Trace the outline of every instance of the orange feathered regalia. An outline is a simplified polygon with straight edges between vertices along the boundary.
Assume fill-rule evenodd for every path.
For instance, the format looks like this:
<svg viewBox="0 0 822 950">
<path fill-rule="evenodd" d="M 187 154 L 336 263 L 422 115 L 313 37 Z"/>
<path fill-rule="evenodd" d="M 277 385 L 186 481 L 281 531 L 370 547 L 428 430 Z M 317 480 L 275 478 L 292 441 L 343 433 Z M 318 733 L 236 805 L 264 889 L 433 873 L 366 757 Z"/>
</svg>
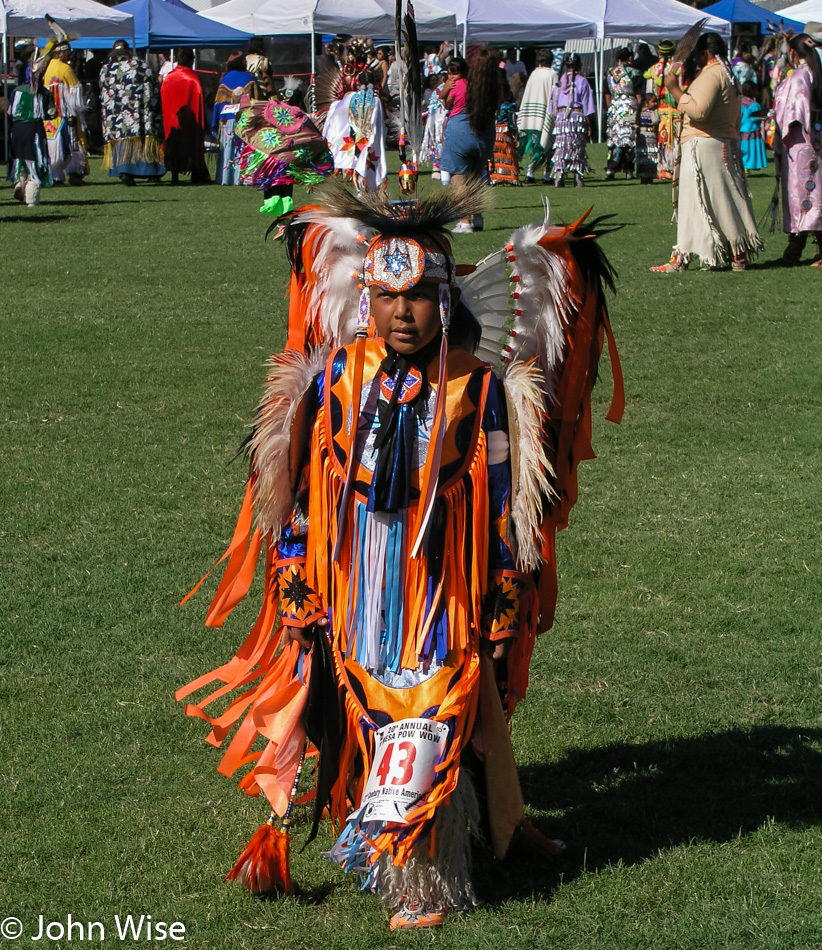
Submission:
<svg viewBox="0 0 822 950">
<path fill-rule="evenodd" d="M 478 191 L 443 189 L 420 201 L 392 203 L 381 193 L 355 197 L 339 187 L 324 187 L 323 204 L 295 211 L 285 234 L 292 267 L 288 347 L 271 359 L 269 380 L 247 445 L 251 475 L 224 573 L 205 623 L 218 627 L 247 592 L 264 551 L 264 590 L 261 611 L 251 633 L 231 661 L 178 691 L 178 699 L 215 682 L 219 687 L 186 711 L 211 723 L 210 743 L 220 746 L 234 730 L 219 768 L 226 775 L 245 769 L 240 785 L 249 795 L 265 794 L 275 815 L 290 815 L 306 746 L 314 778 L 314 833 L 326 813 L 339 835 L 329 856 L 381 894 L 396 910 L 391 927 L 436 925 L 448 909 L 472 905 L 468 830 L 478 825 L 476 783 L 482 783 L 494 852 L 502 858 L 524 818 L 507 723 L 525 693 L 535 636 L 551 626 L 556 599 L 555 532 L 564 526 L 577 496 L 577 464 L 592 456 L 590 398 L 602 347 L 607 336 L 617 391 L 608 418 L 620 420 L 623 391 L 603 293 L 613 274 L 596 241 L 597 225 L 553 226 L 548 220 L 516 230 L 504 248 L 470 268 L 455 267 L 445 224 L 482 209 Z M 425 298 L 438 316 L 438 333 L 416 352 L 399 353 L 376 333 L 371 307 L 381 294 L 400 301 Z M 269 872 L 263 855 L 276 833 L 269 825 L 248 848 L 234 872 L 255 890 L 290 887 L 288 875 Z M 206 709 L 229 697 L 213 716 Z"/>
</svg>

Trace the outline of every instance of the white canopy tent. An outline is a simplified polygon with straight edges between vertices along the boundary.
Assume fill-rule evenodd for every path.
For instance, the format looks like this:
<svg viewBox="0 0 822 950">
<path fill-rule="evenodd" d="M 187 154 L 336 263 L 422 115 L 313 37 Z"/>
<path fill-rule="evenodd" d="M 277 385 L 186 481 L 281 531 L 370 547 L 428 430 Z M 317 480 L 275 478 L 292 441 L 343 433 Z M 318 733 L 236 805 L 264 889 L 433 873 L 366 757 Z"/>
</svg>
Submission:
<svg viewBox="0 0 822 950">
<path fill-rule="evenodd" d="M 345 5 L 338 0 L 245 0 L 228 0 L 207 10 L 201 10 L 201 15 L 230 26 L 260 35 L 332 33 L 342 32 L 357 35 L 380 36 L 393 36 L 395 26 L 394 9 L 384 0 L 385 7 L 375 0 L 346 0 Z M 420 39 L 451 37 L 456 36 L 456 17 L 445 10 L 420 0 L 414 5 Z M 313 41 L 311 47 L 311 73 L 315 74 L 315 51 Z"/>
<path fill-rule="evenodd" d="M 129 39 L 133 44 L 134 30 L 134 21 L 131 15 L 108 7 L 93 0 L 0 0 L 0 32 L 2 36 L 2 63 L 5 101 L 9 102 L 8 83 L 8 37 L 25 37 L 42 35 L 47 28 L 45 14 L 49 15 L 73 38 L 81 36 L 109 37 L 113 40 L 118 38 Z M 8 114 L 6 111 L 4 127 L 5 156 L 8 156 Z"/>
<path fill-rule="evenodd" d="M 207 9 L 201 8 L 201 15 L 228 25 L 260 35 L 346 32 L 354 35 L 385 36 L 394 35 L 394 6 L 385 0 L 381 3 L 376 0 L 346 0 L 345 4 L 337 0 L 229 0 Z M 421 0 L 414 4 L 419 35 L 423 38 L 453 37 L 456 29 L 456 18 L 446 10 Z"/>
<path fill-rule="evenodd" d="M 598 127 L 601 140 L 604 49 L 603 39 L 612 38 L 657 42 L 667 37 L 676 41 L 694 24 L 705 16 L 701 11 L 676 0 L 576 0 L 574 8 L 577 15 L 591 18 L 596 23 L 597 53 L 595 57 L 595 75 Z M 714 31 L 725 37 L 729 37 L 731 33 L 731 23 L 716 17 L 709 17 L 704 29 Z"/>
<path fill-rule="evenodd" d="M 45 14 L 51 16 L 71 37 L 88 36 L 133 39 L 133 16 L 91 0 L 0 0 L 0 32 L 10 37 L 42 35 L 46 27 Z"/>
<path fill-rule="evenodd" d="M 566 41 L 570 39 L 596 36 L 596 24 L 588 15 L 569 11 L 557 0 L 518 0 L 514 3 L 505 4 L 495 0 L 438 0 L 441 6 L 453 12 L 456 16 L 464 43 L 503 43 L 513 45 Z"/>
<path fill-rule="evenodd" d="M 642 39 L 654 42 L 666 38 L 676 39 L 685 33 L 689 27 L 705 16 L 701 11 L 677 0 L 575 0 L 574 9 L 577 15 L 592 19 L 597 24 L 597 38 L 614 37 L 630 39 Z M 714 31 L 725 37 L 730 36 L 731 25 L 728 21 L 710 16 L 704 29 Z"/>
<path fill-rule="evenodd" d="M 805 1 L 777 11 L 772 17 L 776 22 L 780 18 L 784 18 L 791 19 L 804 24 L 811 22 L 822 22 L 822 0 L 803 0 Z"/>
</svg>

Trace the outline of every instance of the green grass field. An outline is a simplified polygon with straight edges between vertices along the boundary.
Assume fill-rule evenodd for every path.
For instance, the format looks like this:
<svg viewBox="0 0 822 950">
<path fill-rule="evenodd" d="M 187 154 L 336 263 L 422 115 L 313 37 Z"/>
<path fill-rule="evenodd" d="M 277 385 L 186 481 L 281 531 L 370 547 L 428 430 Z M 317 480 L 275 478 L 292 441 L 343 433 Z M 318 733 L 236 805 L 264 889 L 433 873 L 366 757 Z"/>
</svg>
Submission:
<svg viewBox="0 0 822 950">
<path fill-rule="evenodd" d="M 572 220 L 590 204 L 625 227 L 603 243 L 620 276 L 610 309 L 626 382 L 627 408 L 621 427 L 603 421 L 611 393 L 607 358 L 595 396 L 595 461 L 580 468 L 580 500 L 559 540 L 560 592 L 556 625 L 537 645 L 529 694 L 515 717 L 513 736 L 530 815 L 541 830 L 569 842 L 568 855 L 553 863 L 520 856 L 503 864 L 477 853 L 478 912 L 450 918 L 441 933 L 391 935 L 383 907 L 323 859 L 329 833 L 291 861 L 301 897 L 263 902 L 221 879 L 266 811 L 216 772 L 219 754 L 204 743 L 205 723 L 183 717 L 173 689 L 227 659 L 247 632 L 256 604 L 244 604 L 219 631 L 201 626 L 213 583 L 181 610 L 177 602 L 222 553 L 240 504 L 245 470 L 234 458 L 262 388 L 265 358 L 284 343 L 286 262 L 283 247 L 262 241 L 267 222 L 251 189 L 141 184 L 131 190 L 105 178 L 96 160 L 89 186 L 46 190 L 36 211 L 15 204 L 8 182 L 0 185 L 0 234 L 3 243 L 0 482 L 3 566 L 0 590 L 0 918 L 20 918 L 25 946 L 48 921 L 100 921 L 106 932 L 83 944 L 136 946 L 156 941 L 117 937 L 115 914 L 184 922 L 186 947 L 225 948 L 544 947 L 565 950 L 795 950 L 822 946 L 822 708 L 820 511 L 821 271 L 770 267 L 787 243 L 778 233 L 748 273 L 649 274 L 648 265 L 666 261 L 674 238 L 667 187 L 603 182 L 604 147 L 591 149 L 597 173 L 585 189 L 500 188 L 483 232 L 454 239 L 457 261 L 467 263 L 502 245 L 513 228 L 539 217 L 542 195 L 551 198 L 553 218 Z M 767 205 L 774 180 L 763 174 L 750 179 L 757 214 Z M 71 938 L 39 943 L 65 947 L 82 942 L 76 927 Z M 295 831 L 296 852 L 307 832 L 304 820 Z"/>
</svg>

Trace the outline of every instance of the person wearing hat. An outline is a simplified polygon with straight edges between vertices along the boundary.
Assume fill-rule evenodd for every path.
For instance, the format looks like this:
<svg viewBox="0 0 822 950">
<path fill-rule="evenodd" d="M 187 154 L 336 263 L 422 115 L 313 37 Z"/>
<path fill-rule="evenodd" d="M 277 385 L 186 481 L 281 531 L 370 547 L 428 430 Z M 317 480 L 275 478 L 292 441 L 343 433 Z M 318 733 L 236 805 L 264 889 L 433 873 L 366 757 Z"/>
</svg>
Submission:
<svg viewBox="0 0 822 950">
<path fill-rule="evenodd" d="M 816 41 L 805 32 L 788 38 L 788 55 L 792 70 L 776 89 L 774 105 L 777 133 L 774 145 L 781 153 L 781 190 L 783 210 L 783 229 L 788 235 L 788 245 L 779 262 L 786 266 L 798 265 L 809 235 L 813 236 L 817 248 L 813 266 L 822 266 L 822 66 Z"/>
<path fill-rule="evenodd" d="M 658 178 L 662 180 L 673 180 L 675 163 L 682 118 L 674 100 L 665 86 L 665 77 L 672 69 L 678 77 L 682 74 L 680 64 L 670 63 L 676 47 L 671 39 L 664 39 L 658 44 L 659 60 L 644 75 L 648 83 L 648 92 L 652 92 L 658 99 L 659 122 L 657 126 L 658 146 Z"/>
<path fill-rule="evenodd" d="M 52 119 L 46 119 L 45 125 L 54 184 L 61 184 L 67 180 L 70 185 L 82 185 L 90 170 L 88 165 L 86 145 L 85 100 L 79 80 L 70 64 L 71 50 L 68 41 L 60 41 L 55 45 L 42 81 L 51 93 L 57 115 Z"/>
</svg>

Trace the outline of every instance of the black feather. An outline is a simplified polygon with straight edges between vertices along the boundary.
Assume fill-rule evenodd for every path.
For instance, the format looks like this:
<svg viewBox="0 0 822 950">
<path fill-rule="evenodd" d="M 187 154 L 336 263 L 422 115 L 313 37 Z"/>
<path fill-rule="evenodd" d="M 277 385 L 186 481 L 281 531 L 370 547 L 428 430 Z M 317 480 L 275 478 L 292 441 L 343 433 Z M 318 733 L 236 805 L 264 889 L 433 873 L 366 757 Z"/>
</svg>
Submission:
<svg viewBox="0 0 822 950">
<path fill-rule="evenodd" d="M 584 222 L 576 228 L 569 242 L 570 251 L 581 270 L 587 282 L 594 286 L 605 285 L 611 292 L 616 293 L 615 281 L 618 275 L 599 243 L 599 239 L 622 229 L 623 225 L 602 226 L 615 215 L 609 214 L 599 216 L 592 220 Z"/>
</svg>

